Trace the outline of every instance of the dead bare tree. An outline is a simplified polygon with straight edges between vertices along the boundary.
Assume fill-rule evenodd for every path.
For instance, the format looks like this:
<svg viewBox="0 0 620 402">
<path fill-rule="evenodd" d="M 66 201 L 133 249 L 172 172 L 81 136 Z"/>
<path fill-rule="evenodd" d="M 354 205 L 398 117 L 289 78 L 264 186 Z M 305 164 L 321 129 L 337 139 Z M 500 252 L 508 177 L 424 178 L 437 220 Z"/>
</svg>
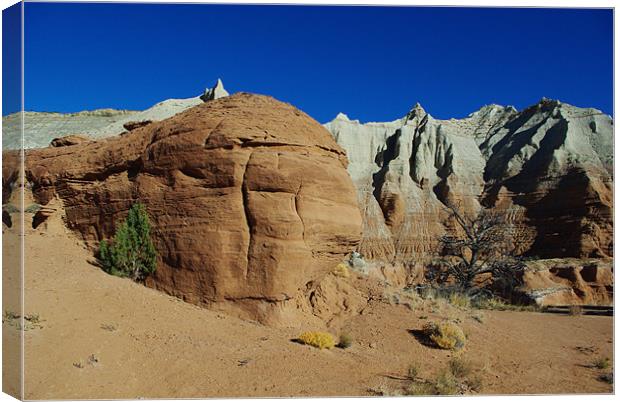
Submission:
<svg viewBox="0 0 620 402">
<path fill-rule="evenodd" d="M 515 287 L 519 281 L 525 265 L 522 259 L 515 256 L 512 235 L 513 230 L 507 221 L 505 214 L 484 208 L 473 218 L 468 217 L 454 205 L 448 205 L 449 219 L 455 221 L 457 229 L 455 233 L 442 236 L 439 241 L 441 259 L 437 262 L 440 268 L 436 273 L 436 279 L 440 282 L 446 283 L 451 281 L 463 291 L 468 292 L 477 287 L 475 280 L 486 273 L 494 283 L 502 283 L 503 287 Z"/>
</svg>

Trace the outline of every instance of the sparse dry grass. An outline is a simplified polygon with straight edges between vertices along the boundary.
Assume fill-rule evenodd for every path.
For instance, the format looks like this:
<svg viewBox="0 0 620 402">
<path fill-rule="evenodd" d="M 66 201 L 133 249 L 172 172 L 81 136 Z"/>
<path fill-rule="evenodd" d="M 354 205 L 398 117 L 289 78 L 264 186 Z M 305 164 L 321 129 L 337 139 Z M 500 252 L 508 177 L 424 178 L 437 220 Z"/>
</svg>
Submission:
<svg viewBox="0 0 620 402">
<path fill-rule="evenodd" d="M 417 363 L 413 363 L 409 365 L 407 373 L 408 378 L 415 381 L 419 374 L 419 367 Z"/>
<path fill-rule="evenodd" d="M 435 387 L 438 395 L 455 395 L 459 393 L 459 385 L 457 379 L 448 371 L 443 370 L 438 376 L 435 383 Z"/>
<path fill-rule="evenodd" d="M 533 305 L 516 305 L 507 303 L 501 299 L 495 298 L 491 298 L 487 299 L 483 299 L 476 301 L 472 306 L 479 309 L 488 310 L 511 311 L 517 311 L 536 312 L 540 311 L 540 307 Z"/>
<path fill-rule="evenodd" d="M 404 393 L 408 396 L 424 396 L 437 395 L 437 390 L 434 384 L 429 382 L 416 382 L 409 385 Z"/>
<path fill-rule="evenodd" d="M 464 309 L 469 309 L 471 306 L 471 302 L 470 298 L 466 295 L 459 293 L 454 293 L 450 294 L 448 300 L 450 304 L 456 307 Z"/>
<path fill-rule="evenodd" d="M 473 368 L 472 363 L 468 361 L 461 358 L 455 357 L 450 360 L 448 364 L 451 373 L 457 378 L 464 378 L 469 376 L 473 372 Z"/>
<path fill-rule="evenodd" d="M 475 392 L 479 392 L 482 390 L 483 386 L 482 378 L 481 376 L 476 374 L 477 375 L 472 375 L 468 378 L 466 380 L 466 384 L 468 385 L 469 389 Z"/>
<path fill-rule="evenodd" d="M 420 378 L 416 364 L 411 365 L 408 370 L 408 374 L 407 378 L 411 381 L 404 390 L 404 394 L 411 396 L 434 395 L 451 395 L 464 394 L 470 392 L 480 392 L 482 389 L 482 378 L 471 362 L 458 358 L 454 358 L 448 362 L 448 368 L 441 369 L 434 379 L 428 379 Z"/>
<path fill-rule="evenodd" d="M 469 317 L 471 318 L 479 323 L 483 324 L 485 321 L 485 315 L 480 312 L 478 312 L 473 314 Z"/>
</svg>

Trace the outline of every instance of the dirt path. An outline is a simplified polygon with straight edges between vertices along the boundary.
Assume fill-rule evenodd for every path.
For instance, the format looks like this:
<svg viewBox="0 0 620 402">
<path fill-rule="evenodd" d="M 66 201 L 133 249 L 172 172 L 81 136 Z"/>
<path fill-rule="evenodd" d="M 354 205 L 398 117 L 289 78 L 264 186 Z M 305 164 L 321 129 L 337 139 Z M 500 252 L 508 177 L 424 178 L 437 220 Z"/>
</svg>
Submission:
<svg viewBox="0 0 620 402">
<path fill-rule="evenodd" d="M 373 395 L 373 390 L 402 388 L 403 381 L 395 378 L 403 376 L 411 363 L 418 362 L 423 377 L 432 378 L 445 367 L 453 353 L 423 346 L 408 330 L 421 328 L 428 319 L 457 315 L 468 337 L 468 344 L 462 356 L 475 364 L 482 376 L 482 393 L 603 393 L 612 391 L 611 385 L 596 380 L 601 371 L 587 367 L 596 357 L 612 357 L 612 317 L 570 316 L 520 312 L 478 311 L 453 311 L 434 303 L 424 303 L 412 308 L 378 301 L 346 322 L 344 329 L 354 336 L 355 344 L 349 349 L 319 350 L 292 342 L 300 330 L 270 328 L 197 307 L 123 279 L 110 276 L 89 264 L 90 255 L 64 227 L 59 217 L 51 217 L 45 228 L 27 232 L 26 314 L 38 314 L 41 323 L 25 332 L 25 386 L 27 399 L 148 398 L 195 397 Z M 2 332 L 5 340 L 17 335 L 16 327 L 5 321 Z"/>
</svg>

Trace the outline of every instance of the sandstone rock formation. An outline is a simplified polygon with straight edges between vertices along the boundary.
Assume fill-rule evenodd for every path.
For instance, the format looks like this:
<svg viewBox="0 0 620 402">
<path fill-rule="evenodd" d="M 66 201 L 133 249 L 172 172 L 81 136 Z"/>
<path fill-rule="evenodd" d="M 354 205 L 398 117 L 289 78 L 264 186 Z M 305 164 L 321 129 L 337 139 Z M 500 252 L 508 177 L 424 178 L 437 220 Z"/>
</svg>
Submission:
<svg viewBox="0 0 620 402">
<path fill-rule="evenodd" d="M 90 141 L 87 137 L 78 135 L 69 135 L 67 136 L 53 139 L 50 143 L 50 146 L 56 147 L 70 146 Z"/>
<path fill-rule="evenodd" d="M 152 121 L 150 120 L 144 120 L 140 121 L 131 121 L 123 124 L 123 128 L 128 131 L 132 131 L 136 129 L 137 128 L 143 127 L 152 123 Z"/>
<path fill-rule="evenodd" d="M 241 315 L 266 322 L 277 320 L 302 292 L 319 280 L 356 247 L 361 235 L 361 217 L 357 206 L 354 187 L 347 173 L 345 153 L 322 126 L 299 110 L 268 97 L 242 93 L 204 103 L 167 120 L 136 129 L 125 135 L 68 147 L 31 150 L 26 153 L 26 177 L 37 203 L 44 206 L 57 196 L 63 201 L 68 227 L 76 231 L 94 251 L 100 240 L 112 236 L 116 222 L 123 218 L 132 204 L 139 201 L 145 204 L 152 220 L 159 262 L 156 274 L 147 280 L 147 284 L 193 303 L 210 305 L 236 311 Z M 15 177 L 14 173 L 7 171 L 2 177 Z"/>
<path fill-rule="evenodd" d="M 513 225 L 518 249 L 523 254 L 544 257 L 604 257 L 612 254 L 612 202 L 613 124 L 611 118 L 597 110 L 577 108 L 560 102 L 543 99 L 539 103 L 520 112 L 512 107 L 489 105 L 463 119 L 437 120 L 429 114 L 418 104 L 403 118 L 391 122 L 362 124 L 341 113 L 325 126 L 346 151 L 350 161 L 348 169 L 358 191 L 358 199 L 364 219 L 364 235 L 358 250 L 366 257 L 381 260 L 407 262 L 433 255 L 437 238 L 444 233 L 445 205 L 451 203 L 459 205 L 467 214 L 475 214 L 482 205 L 506 211 Z"/>
<path fill-rule="evenodd" d="M 612 260 L 594 259 L 548 259 L 529 262 L 523 278 L 526 296 L 539 305 L 569 305 L 594 304 L 609 305 L 613 304 L 613 288 L 614 280 Z"/>
<path fill-rule="evenodd" d="M 135 111 L 108 109 L 103 109 L 73 113 L 24 112 L 24 148 L 39 148 L 47 146 L 55 138 L 62 137 L 79 133 L 95 139 L 117 135 L 126 130 L 125 124 L 142 121 L 160 121 L 173 116 L 188 109 L 201 104 L 207 100 L 228 96 L 228 92 L 224 90 L 222 83 L 219 79 L 213 88 L 207 89 L 203 95 L 184 99 L 169 99 L 161 102 L 143 111 Z M 22 117 L 19 112 L 3 117 L 2 146 L 3 150 L 14 149 L 20 149 L 22 141 L 21 123 Z M 212 94 L 206 100 L 202 99 L 207 93 Z"/>
</svg>

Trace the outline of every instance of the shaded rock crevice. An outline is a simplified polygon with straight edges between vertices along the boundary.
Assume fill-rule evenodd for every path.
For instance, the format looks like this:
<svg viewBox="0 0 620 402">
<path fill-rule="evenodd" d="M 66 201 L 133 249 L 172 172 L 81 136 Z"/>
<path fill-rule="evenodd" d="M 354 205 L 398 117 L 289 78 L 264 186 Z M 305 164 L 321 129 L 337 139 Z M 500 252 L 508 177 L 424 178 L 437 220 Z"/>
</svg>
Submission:
<svg viewBox="0 0 620 402">
<path fill-rule="evenodd" d="M 241 185 L 241 197 L 243 205 L 243 214 L 245 221 L 245 225 L 247 229 L 248 237 L 246 255 L 245 259 L 246 265 L 244 272 L 244 277 L 247 278 L 251 263 L 251 251 L 253 244 L 253 228 L 256 222 L 253 222 L 249 205 L 249 194 L 248 185 L 246 179 L 246 175 L 248 171 L 248 166 L 252 158 L 253 153 L 250 153 L 246 162 L 242 178 Z"/>
</svg>

